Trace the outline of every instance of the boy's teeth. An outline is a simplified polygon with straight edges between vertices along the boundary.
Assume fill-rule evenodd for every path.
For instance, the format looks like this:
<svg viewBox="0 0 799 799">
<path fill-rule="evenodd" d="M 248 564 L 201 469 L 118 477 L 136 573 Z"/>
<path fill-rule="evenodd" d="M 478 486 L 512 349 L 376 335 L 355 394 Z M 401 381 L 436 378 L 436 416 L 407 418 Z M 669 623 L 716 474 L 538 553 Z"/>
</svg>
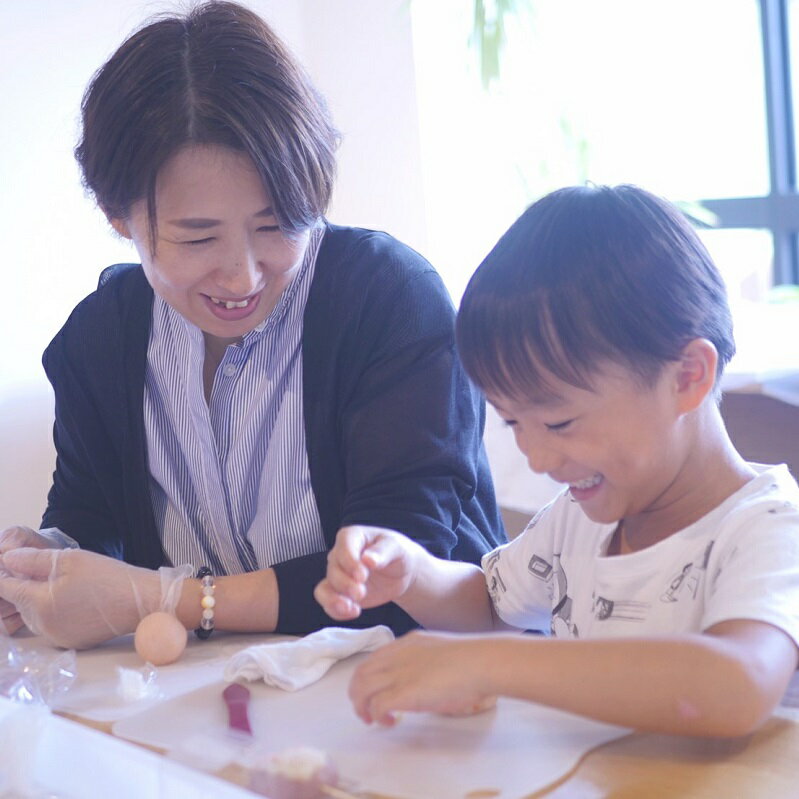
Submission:
<svg viewBox="0 0 799 799">
<path fill-rule="evenodd" d="M 595 475 L 586 479 L 570 484 L 574 488 L 581 489 L 585 489 L 590 488 L 599 483 L 602 479 L 600 475 Z"/>
<path fill-rule="evenodd" d="M 227 309 L 240 308 L 247 306 L 251 299 L 247 299 L 239 302 L 222 300 L 214 297 L 209 298 L 216 304 L 225 306 Z"/>
</svg>

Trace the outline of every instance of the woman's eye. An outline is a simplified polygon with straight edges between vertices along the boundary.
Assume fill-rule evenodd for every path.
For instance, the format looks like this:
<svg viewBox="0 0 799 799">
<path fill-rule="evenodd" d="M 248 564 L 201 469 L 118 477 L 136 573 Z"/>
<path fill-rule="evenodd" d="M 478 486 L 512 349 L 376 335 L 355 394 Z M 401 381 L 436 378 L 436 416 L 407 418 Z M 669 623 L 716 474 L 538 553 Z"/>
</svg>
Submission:
<svg viewBox="0 0 799 799">
<path fill-rule="evenodd" d="M 272 232 L 279 231 L 280 229 L 279 225 L 266 225 L 262 226 L 259 226 L 257 229 L 258 232 Z"/>
<path fill-rule="evenodd" d="M 503 426 L 508 427 L 513 427 L 517 425 L 517 421 L 513 419 L 508 419 L 502 418 L 502 420 Z"/>
<path fill-rule="evenodd" d="M 209 242 L 213 241 L 213 237 L 206 237 L 206 238 L 194 240 L 190 240 L 182 243 L 193 246 L 205 244 Z"/>
<path fill-rule="evenodd" d="M 547 430 L 555 432 L 562 431 L 566 429 L 571 425 L 574 420 L 570 419 L 559 423 L 551 424 L 545 424 Z"/>
</svg>

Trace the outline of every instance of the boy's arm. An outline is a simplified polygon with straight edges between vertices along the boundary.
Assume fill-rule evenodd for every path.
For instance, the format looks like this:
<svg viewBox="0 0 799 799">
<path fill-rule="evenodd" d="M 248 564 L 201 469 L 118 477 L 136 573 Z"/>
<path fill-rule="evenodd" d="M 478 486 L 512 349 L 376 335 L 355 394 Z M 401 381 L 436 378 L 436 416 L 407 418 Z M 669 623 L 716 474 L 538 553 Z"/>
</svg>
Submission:
<svg viewBox="0 0 799 799">
<path fill-rule="evenodd" d="M 457 631 L 485 631 L 504 626 L 494 614 L 482 570 L 476 565 L 436 558 L 416 542 L 397 532 L 380 528 L 354 525 L 340 529 L 333 549 L 329 552 L 327 577 L 316 586 L 315 597 L 329 616 L 341 620 L 349 620 L 357 617 L 362 610 L 393 601 L 424 627 Z"/>
<path fill-rule="evenodd" d="M 603 721 L 642 730 L 688 735 L 733 737 L 752 733 L 770 714 L 779 701 L 797 665 L 797 646 L 787 634 L 767 623 L 735 619 L 718 624 L 703 634 L 652 638 L 589 640 L 553 640 L 524 636 L 486 636 L 452 637 L 414 634 L 378 651 L 357 670 L 350 691 L 358 714 L 367 721 L 392 723 L 395 710 L 445 710 L 464 704 L 476 704 L 489 695 L 500 695 L 533 701 Z"/>
</svg>

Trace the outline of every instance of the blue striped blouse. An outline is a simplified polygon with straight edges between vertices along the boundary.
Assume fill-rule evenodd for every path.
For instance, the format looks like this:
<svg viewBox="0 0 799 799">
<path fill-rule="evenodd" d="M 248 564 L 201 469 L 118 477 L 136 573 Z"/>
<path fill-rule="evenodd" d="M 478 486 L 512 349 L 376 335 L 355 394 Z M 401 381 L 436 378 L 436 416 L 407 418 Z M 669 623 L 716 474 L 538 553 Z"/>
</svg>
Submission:
<svg viewBox="0 0 799 799">
<path fill-rule="evenodd" d="M 324 227 L 313 229 L 303 264 L 267 319 L 238 343 L 228 346 L 215 375 L 209 403 L 205 398 L 203 386 L 204 342 L 202 332 L 156 295 L 148 350 L 144 397 L 144 412 L 153 505 L 164 551 L 173 564 L 209 565 L 217 575 L 243 573 L 325 549 L 320 519 L 310 481 L 303 416 L 301 349 L 304 311 Z"/>
</svg>

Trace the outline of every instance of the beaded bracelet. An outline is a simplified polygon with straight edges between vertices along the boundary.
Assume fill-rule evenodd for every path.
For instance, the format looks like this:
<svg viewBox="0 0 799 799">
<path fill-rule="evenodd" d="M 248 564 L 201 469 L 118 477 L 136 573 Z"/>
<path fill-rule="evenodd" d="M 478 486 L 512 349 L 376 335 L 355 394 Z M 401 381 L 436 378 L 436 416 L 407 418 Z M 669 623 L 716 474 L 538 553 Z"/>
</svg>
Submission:
<svg viewBox="0 0 799 799">
<path fill-rule="evenodd" d="M 197 576 L 201 581 L 202 599 L 201 597 L 202 614 L 199 627 L 194 630 L 195 635 L 201 640 L 205 640 L 209 638 L 214 629 L 215 585 L 213 574 L 209 567 L 203 566 L 198 571 Z"/>
</svg>

